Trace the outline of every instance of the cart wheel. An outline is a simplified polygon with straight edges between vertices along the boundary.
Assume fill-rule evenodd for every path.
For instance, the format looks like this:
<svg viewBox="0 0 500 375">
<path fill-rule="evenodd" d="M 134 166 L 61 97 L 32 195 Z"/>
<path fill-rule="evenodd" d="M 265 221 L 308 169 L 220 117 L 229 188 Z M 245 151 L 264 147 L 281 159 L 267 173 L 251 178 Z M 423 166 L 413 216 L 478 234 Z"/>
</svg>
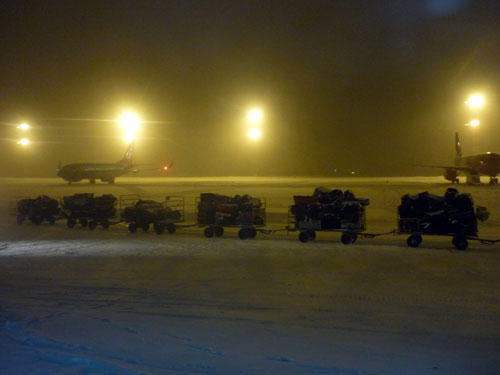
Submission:
<svg viewBox="0 0 500 375">
<path fill-rule="evenodd" d="M 454 245 L 457 250 L 466 250 L 468 246 L 468 242 L 466 238 L 460 237 L 454 237 Z"/>
<path fill-rule="evenodd" d="M 207 227 L 206 229 L 205 227 L 204 234 L 206 238 L 212 238 L 214 234 L 214 228 L 212 227 Z"/>
<path fill-rule="evenodd" d="M 54 225 L 56 220 L 54 217 L 50 217 L 48 220 L 50 225 Z"/>
<path fill-rule="evenodd" d="M 82 227 L 87 227 L 88 223 L 88 220 L 86 219 L 80 219 L 80 223 Z"/>
<path fill-rule="evenodd" d="M 135 233 L 137 229 L 138 228 L 137 223 L 135 223 L 133 222 L 129 224 L 128 229 L 130 233 Z"/>
<path fill-rule="evenodd" d="M 143 232 L 147 232 L 148 231 L 150 227 L 149 223 L 145 223 L 147 224 L 143 224 L 141 227 L 143 231 Z"/>
<path fill-rule="evenodd" d="M 88 227 L 90 230 L 94 230 L 97 226 L 98 223 L 96 222 L 98 221 L 92 220 L 88 222 Z"/>
<path fill-rule="evenodd" d="M 106 219 L 102 221 L 101 224 L 104 229 L 108 229 L 110 225 L 109 221 Z"/>
<path fill-rule="evenodd" d="M 358 238 L 356 233 L 352 233 L 351 235 L 352 239 L 352 242 L 350 243 L 355 243 L 357 239 Z"/>
<path fill-rule="evenodd" d="M 415 235 L 411 235 L 407 240 L 407 245 L 414 248 L 418 247 L 422 241 L 422 240 L 421 236 Z"/>
<path fill-rule="evenodd" d="M 347 233 L 343 233 L 341 236 L 341 242 L 345 245 L 347 245 L 353 242 L 353 239 L 351 234 Z"/>
<path fill-rule="evenodd" d="M 67 227 L 71 229 L 76 225 L 76 220 L 72 218 L 68 218 L 67 223 Z"/>
<path fill-rule="evenodd" d="M 316 232 L 312 230 L 311 230 L 307 232 L 309 239 L 310 240 L 315 240 L 316 236 Z"/>
<path fill-rule="evenodd" d="M 222 237 L 224 233 L 224 228 L 220 226 L 216 227 L 215 226 L 214 232 L 217 237 Z"/>
<path fill-rule="evenodd" d="M 248 228 L 247 229 L 247 233 L 249 238 L 252 239 L 256 237 L 257 233 L 256 229 L 254 227 L 250 227 Z"/>
<path fill-rule="evenodd" d="M 18 225 L 22 224 L 25 218 L 24 215 L 17 215 L 17 219 L 16 220 L 17 224 L 20 224 Z"/>
<path fill-rule="evenodd" d="M 165 228 L 165 225 L 162 223 L 155 223 L 154 226 L 154 230 L 156 233 L 156 234 L 160 235 L 164 232 Z"/>
<path fill-rule="evenodd" d="M 176 227 L 174 223 L 168 223 L 166 226 L 167 231 L 171 234 L 172 234 L 176 232 Z"/>
<path fill-rule="evenodd" d="M 304 231 L 299 233 L 299 240 L 304 243 L 308 242 L 310 238 L 309 233 L 306 231 Z"/>
<path fill-rule="evenodd" d="M 33 223 L 36 225 L 40 225 L 42 222 L 43 221 L 42 218 L 37 216 L 38 217 L 33 218 Z"/>
<path fill-rule="evenodd" d="M 238 233 L 238 237 L 243 240 L 248 239 L 249 237 L 249 230 L 248 232 L 247 228 L 241 228 Z"/>
</svg>

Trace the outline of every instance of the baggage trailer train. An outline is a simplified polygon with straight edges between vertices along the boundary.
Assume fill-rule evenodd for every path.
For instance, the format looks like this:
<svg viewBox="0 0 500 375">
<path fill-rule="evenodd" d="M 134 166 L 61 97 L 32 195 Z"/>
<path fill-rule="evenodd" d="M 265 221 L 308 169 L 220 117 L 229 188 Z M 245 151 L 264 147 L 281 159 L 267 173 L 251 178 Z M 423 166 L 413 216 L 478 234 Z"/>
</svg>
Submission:
<svg viewBox="0 0 500 375">
<path fill-rule="evenodd" d="M 44 196 L 33 199 L 21 199 L 17 204 L 17 221 L 20 225 L 27 217 L 38 226 L 44 219 L 52 223 L 58 218 L 67 217 L 67 227 L 72 228 L 78 220 L 81 225 L 93 229 L 100 223 L 106 230 L 110 224 L 126 224 L 131 234 L 141 228 L 145 233 L 152 225 L 156 234 L 162 234 L 165 230 L 172 235 L 179 228 L 195 227 L 204 229 L 204 234 L 207 238 L 223 236 L 226 228 L 238 228 L 238 237 L 243 240 L 255 238 L 258 232 L 266 234 L 282 231 L 299 232 L 298 238 L 302 242 L 313 241 L 319 232 L 336 232 L 341 233 L 340 241 L 344 244 L 354 243 L 358 237 L 373 238 L 387 234 L 408 235 L 407 242 L 408 247 L 418 247 L 422 241 L 422 237 L 427 235 L 451 237 L 453 246 L 458 250 L 466 250 L 469 241 L 478 241 L 484 244 L 493 244 L 500 241 L 478 237 L 478 220 L 485 221 L 490 214 L 485 207 L 474 206 L 471 194 L 460 194 L 455 188 L 448 188 L 443 197 L 425 192 L 412 196 L 407 194 L 403 196 L 397 210 L 397 228 L 381 233 L 366 233 L 366 208 L 370 202 L 365 198 L 358 198 L 349 190 L 343 191 L 321 187 L 314 190 L 312 196 L 294 196 L 294 204 L 289 206 L 287 227 L 270 230 L 266 226 L 266 199 L 252 197 L 248 195 L 227 196 L 213 193 L 204 193 L 195 199 L 195 223 L 185 223 L 185 202 L 183 196 L 166 196 L 163 202 L 145 199 L 137 195 L 120 196 L 118 213 L 116 209 L 116 198 L 110 194 L 97 197 L 87 193 L 64 197 L 60 208 L 57 200 Z"/>
</svg>

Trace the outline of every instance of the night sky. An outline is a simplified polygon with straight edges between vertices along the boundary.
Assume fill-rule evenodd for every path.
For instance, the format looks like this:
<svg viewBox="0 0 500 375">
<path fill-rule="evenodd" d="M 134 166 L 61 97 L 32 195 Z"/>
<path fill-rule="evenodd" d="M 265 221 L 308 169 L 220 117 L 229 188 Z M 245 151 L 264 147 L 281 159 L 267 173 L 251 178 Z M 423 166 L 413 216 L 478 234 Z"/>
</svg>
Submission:
<svg viewBox="0 0 500 375">
<path fill-rule="evenodd" d="M 0 1 L 0 88 L 1 176 L 54 176 L 57 163 L 118 161 L 126 148 L 115 123 L 100 121 L 71 121 L 62 119 L 117 119 L 125 108 L 136 111 L 143 120 L 159 122 L 144 124 L 136 144 L 136 163 L 163 163 L 175 158 L 174 176 L 229 175 L 332 175 L 333 169 L 357 171 L 359 175 L 405 175 L 429 173 L 410 166 L 415 163 L 444 163 L 453 161 L 453 133 L 459 130 L 465 153 L 500 150 L 500 122 L 497 98 L 500 86 L 500 2 L 463 0 L 319 1 L 166 1 L 38 1 Z M 255 106 L 264 112 L 261 141 L 252 143 L 247 137 L 246 112 Z M 488 103 L 480 113 L 472 115 L 463 102 L 473 92 L 483 92 Z M 21 132 L 13 126 L 27 120 L 34 128 L 28 137 L 35 142 L 27 149 L 15 144 Z M 463 126 L 474 116 L 483 123 L 477 130 Z"/>
</svg>

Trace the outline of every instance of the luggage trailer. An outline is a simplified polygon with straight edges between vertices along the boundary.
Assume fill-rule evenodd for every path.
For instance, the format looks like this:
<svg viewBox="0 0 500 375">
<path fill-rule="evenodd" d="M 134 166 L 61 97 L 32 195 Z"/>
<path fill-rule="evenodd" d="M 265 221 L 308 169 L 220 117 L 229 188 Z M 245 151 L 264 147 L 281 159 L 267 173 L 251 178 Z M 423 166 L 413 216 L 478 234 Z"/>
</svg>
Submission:
<svg viewBox="0 0 500 375">
<path fill-rule="evenodd" d="M 432 233 L 426 230 L 425 224 L 419 218 L 400 218 L 398 214 L 397 220 L 399 229 L 394 232 L 400 235 L 405 234 L 410 236 L 407 239 L 407 246 L 417 248 L 422 242 L 422 235 L 435 236 L 443 236 L 452 237 L 452 243 L 457 250 L 466 250 L 468 247 L 469 241 L 478 241 L 483 244 L 491 245 L 500 242 L 500 239 L 495 240 L 480 238 L 476 232 L 464 233 Z"/>
<path fill-rule="evenodd" d="M 118 224 L 119 222 L 116 217 L 116 198 L 113 196 L 113 204 L 109 206 L 109 200 L 107 204 L 105 204 L 100 200 L 96 200 L 97 197 L 92 197 L 92 205 L 89 207 L 85 207 L 77 209 L 64 208 L 64 198 L 60 200 L 61 209 L 63 216 L 67 218 L 67 227 L 71 229 L 79 222 L 82 227 L 87 227 L 91 230 L 96 229 L 98 225 L 102 225 L 103 229 L 108 229 L 112 225 Z"/>
<path fill-rule="evenodd" d="M 226 228 L 233 228 L 238 229 L 238 237 L 243 240 L 255 238 L 258 232 L 265 234 L 269 234 L 273 232 L 266 227 L 266 200 L 262 198 L 255 198 L 261 201 L 260 207 L 251 209 L 251 214 L 249 220 L 241 223 L 229 224 L 224 221 L 224 216 L 222 212 L 216 212 L 215 220 L 211 223 L 199 210 L 199 205 L 201 201 L 200 197 L 195 198 L 195 208 L 196 222 L 195 226 L 199 228 L 204 228 L 204 236 L 207 238 L 211 238 L 215 235 L 217 237 L 223 237 Z M 204 219 L 200 221 L 200 217 L 204 217 Z"/>
<path fill-rule="evenodd" d="M 16 221 L 20 226 L 26 220 L 30 220 L 33 224 L 38 225 L 45 221 L 52 225 L 58 220 L 65 218 L 61 213 L 59 205 L 55 208 L 46 206 L 40 207 L 36 207 L 31 203 L 37 199 L 27 196 L 18 197 L 9 203 L 9 213 L 16 217 Z"/>
<path fill-rule="evenodd" d="M 341 220 L 340 224 L 340 228 L 332 229 L 322 229 L 320 224 L 311 219 L 297 222 L 295 216 L 292 212 L 292 205 L 288 205 L 288 211 L 287 226 L 285 229 L 288 233 L 293 232 L 299 232 L 298 239 L 304 243 L 314 240 L 316 237 L 316 232 L 328 232 L 341 233 L 340 241 L 346 245 L 356 242 L 358 237 L 370 238 L 390 234 L 394 234 L 396 230 L 380 233 L 369 233 L 365 232 L 366 228 L 366 211 L 363 209 L 361 219 L 355 222 L 346 220 Z"/>
<path fill-rule="evenodd" d="M 154 231 L 159 235 L 162 234 L 166 230 L 171 234 L 175 233 L 176 230 L 185 219 L 185 203 L 184 196 L 166 196 L 162 203 L 163 207 L 171 212 L 178 212 L 177 217 L 173 217 L 161 219 L 139 217 L 135 220 L 131 220 L 127 221 L 121 217 L 125 208 L 132 206 L 142 199 L 139 195 L 121 195 L 119 201 L 119 210 L 120 220 L 117 222 L 128 224 L 128 228 L 129 232 L 134 233 L 140 228 L 146 233 L 152 223 Z"/>
</svg>

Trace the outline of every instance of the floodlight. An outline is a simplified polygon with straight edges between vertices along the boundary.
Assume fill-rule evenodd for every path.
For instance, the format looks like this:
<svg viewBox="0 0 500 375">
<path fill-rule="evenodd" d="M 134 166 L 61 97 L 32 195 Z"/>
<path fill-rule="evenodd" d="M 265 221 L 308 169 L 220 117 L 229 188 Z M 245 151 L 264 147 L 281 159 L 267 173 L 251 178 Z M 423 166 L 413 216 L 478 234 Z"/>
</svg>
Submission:
<svg viewBox="0 0 500 375">
<path fill-rule="evenodd" d="M 24 138 L 22 139 L 17 142 L 19 145 L 26 146 L 30 144 L 30 141 L 28 139 Z"/>
<path fill-rule="evenodd" d="M 130 112 L 126 112 L 120 117 L 119 122 L 122 128 L 125 133 L 124 138 L 127 142 L 133 141 L 136 137 L 137 132 L 141 123 L 140 118 L 134 113 Z"/>
<path fill-rule="evenodd" d="M 16 127 L 19 129 L 25 131 L 29 129 L 30 127 L 27 123 L 23 123 L 18 126 Z"/>
<path fill-rule="evenodd" d="M 260 138 L 261 134 L 260 130 L 256 128 L 252 128 L 248 133 L 248 137 L 254 140 L 258 140 L 256 139 Z"/>
<path fill-rule="evenodd" d="M 467 101 L 465 101 L 465 104 L 468 104 L 470 107 L 475 108 L 479 108 L 483 106 L 485 100 L 483 96 L 479 94 L 473 94 L 475 95 L 471 95 Z"/>
<path fill-rule="evenodd" d="M 250 113 L 247 114 L 247 118 L 250 122 L 257 123 L 261 121 L 263 116 L 262 111 L 258 109 L 254 109 L 248 112 Z"/>
</svg>

